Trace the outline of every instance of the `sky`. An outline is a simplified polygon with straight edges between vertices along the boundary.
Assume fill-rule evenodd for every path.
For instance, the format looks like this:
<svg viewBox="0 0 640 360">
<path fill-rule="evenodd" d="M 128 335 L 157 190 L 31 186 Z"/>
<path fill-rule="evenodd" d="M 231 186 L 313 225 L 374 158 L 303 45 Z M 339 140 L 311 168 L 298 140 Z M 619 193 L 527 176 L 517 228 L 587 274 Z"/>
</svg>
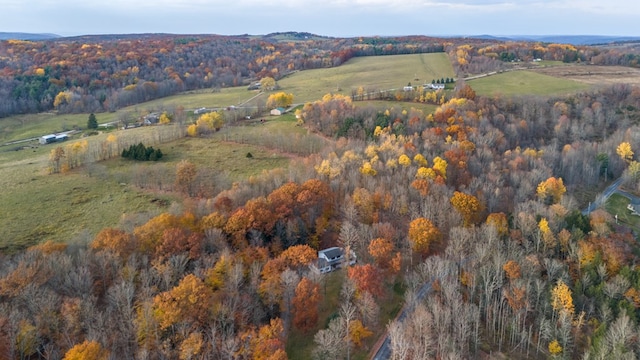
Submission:
<svg viewBox="0 0 640 360">
<path fill-rule="evenodd" d="M 260 35 L 276 32 L 295 31 L 338 37 L 420 35 L 434 36 L 467 35 L 581 35 L 640 36 L 640 28 L 636 25 L 640 16 L 640 0 L 376 0 L 114 0 L 0 0 L 0 32 L 51 33 L 63 36 L 98 34 L 163 33 L 183 34 Z"/>
</svg>

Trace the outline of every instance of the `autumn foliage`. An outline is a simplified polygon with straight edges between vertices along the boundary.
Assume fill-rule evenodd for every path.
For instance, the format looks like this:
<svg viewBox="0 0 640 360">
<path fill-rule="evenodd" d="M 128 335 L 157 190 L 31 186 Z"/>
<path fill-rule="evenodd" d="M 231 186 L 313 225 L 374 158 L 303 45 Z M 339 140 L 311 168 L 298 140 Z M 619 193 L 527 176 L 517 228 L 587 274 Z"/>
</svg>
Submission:
<svg viewBox="0 0 640 360">
<path fill-rule="evenodd" d="M 293 312 L 294 314 L 293 323 L 295 327 L 303 331 L 308 331 L 312 329 L 317 325 L 318 319 L 318 308 L 321 298 L 320 299 L 319 285 L 314 283 L 307 278 L 303 278 L 296 287 L 294 300 L 293 301 Z"/>
<path fill-rule="evenodd" d="M 412 245 L 413 251 L 424 255 L 428 253 L 431 245 L 438 242 L 441 238 L 441 234 L 437 227 L 435 227 L 431 221 L 425 218 L 418 218 L 411 221 L 409 226 L 408 235 Z"/>
</svg>

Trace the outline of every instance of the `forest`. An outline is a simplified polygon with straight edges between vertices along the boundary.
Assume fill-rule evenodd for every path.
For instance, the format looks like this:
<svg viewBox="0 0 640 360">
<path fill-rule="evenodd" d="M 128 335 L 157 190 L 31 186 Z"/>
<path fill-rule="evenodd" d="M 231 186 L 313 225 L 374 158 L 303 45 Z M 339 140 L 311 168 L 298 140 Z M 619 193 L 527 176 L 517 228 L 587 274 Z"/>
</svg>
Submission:
<svg viewBox="0 0 640 360">
<path fill-rule="evenodd" d="M 495 358 L 540 359 L 619 359 L 640 357 L 640 281 L 638 229 L 621 223 L 607 210 L 582 211 L 607 184 L 621 177 L 624 191 L 640 195 L 640 88 L 624 84 L 595 87 L 579 93 L 548 96 L 479 96 L 463 76 L 510 68 L 515 58 L 525 61 L 536 59 L 636 67 L 637 55 L 617 48 L 577 47 L 562 44 L 516 43 L 468 39 L 396 38 L 316 39 L 304 42 L 210 36 L 109 39 L 88 38 L 31 42 L 0 42 L 0 116 L 33 111 L 100 112 L 190 89 L 241 85 L 270 75 L 277 79 L 291 71 L 340 65 L 353 57 L 439 51 L 448 54 L 458 79 L 453 90 L 435 93 L 422 88 L 388 99 L 384 110 L 359 97 L 333 93 L 298 107 L 299 125 L 328 141 L 325 147 L 309 155 L 295 154 L 292 164 L 222 188 L 187 159 L 176 165 L 172 188 L 185 202 L 138 225 L 106 227 L 87 243 L 46 241 L 14 253 L 0 253 L 0 359 L 366 359 L 377 349 L 377 338 L 388 335 L 391 359 Z M 354 251 L 358 263 L 329 275 L 312 272 L 309 267 L 320 250 L 336 246 Z M 436 103 L 433 113 L 417 109 L 418 103 Z M 179 136 L 206 137 L 210 134 L 185 130 Z M 394 318 L 401 306 L 408 314 L 403 321 Z M 404 110 L 396 103 L 417 105 Z M 159 191 L 151 181 L 146 191 Z"/>
</svg>

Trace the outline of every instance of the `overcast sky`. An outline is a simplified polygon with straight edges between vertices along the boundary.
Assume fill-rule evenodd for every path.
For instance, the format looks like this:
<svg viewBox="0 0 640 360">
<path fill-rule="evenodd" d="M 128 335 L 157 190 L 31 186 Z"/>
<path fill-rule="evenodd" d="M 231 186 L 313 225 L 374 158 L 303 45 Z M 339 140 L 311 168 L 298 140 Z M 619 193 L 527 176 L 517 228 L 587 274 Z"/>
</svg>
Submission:
<svg viewBox="0 0 640 360">
<path fill-rule="evenodd" d="M 117 0 L 0 0 L 0 32 L 52 33 L 64 36 L 92 34 L 155 33 L 236 35 L 241 34 L 266 34 L 274 32 L 297 31 L 337 37 L 403 35 L 593 35 L 640 36 L 640 29 L 637 24 L 640 14 L 640 0 L 377 0 Z"/>
</svg>

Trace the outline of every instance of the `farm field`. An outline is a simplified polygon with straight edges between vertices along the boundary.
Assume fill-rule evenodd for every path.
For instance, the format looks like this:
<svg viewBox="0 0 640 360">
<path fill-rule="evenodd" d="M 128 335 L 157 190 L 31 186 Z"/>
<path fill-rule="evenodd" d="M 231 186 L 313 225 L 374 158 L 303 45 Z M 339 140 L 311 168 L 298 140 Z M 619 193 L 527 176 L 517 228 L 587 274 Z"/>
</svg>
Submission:
<svg viewBox="0 0 640 360">
<path fill-rule="evenodd" d="M 466 81 L 479 95 L 490 96 L 500 95 L 505 96 L 538 95 L 560 95 L 580 91 L 589 88 L 589 85 L 570 79 L 565 79 L 526 70 L 517 70 Z"/>
<path fill-rule="evenodd" d="M 340 93 L 351 96 L 351 92 L 361 86 L 366 90 L 387 89 L 400 89 L 407 84 L 420 85 L 424 83 L 431 83 L 432 80 L 454 76 L 453 69 L 446 54 L 442 53 L 434 53 L 432 54 L 398 55 L 353 58 L 339 67 L 324 69 L 316 69 L 299 72 L 278 81 L 283 91 L 295 94 L 294 103 L 313 101 L 321 98 L 328 93 Z"/>
<path fill-rule="evenodd" d="M 292 115 L 275 119 L 252 127 L 230 127 L 208 138 L 180 139 L 165 143 L 158 143 L 160 127 L 148 127 L 110 132 L 123 142 L 132 143 L 140 141 L 161 149 L 165 155 L 162 161 L 155 163 L 132 162 L 118 158 L 87 165 L 66 174 L 49 174 L 47 170 L 49 153 L 55 145 L 37 146 L 19 151 L 14 151 L 5 146 L 0 154 L 0 201 L 3 205 L 0 209 L 0 251 L 11 252 L 46 240 L 69 241 L 73 239 L 90 240 L 101 228 L 116 226 L 135 226 L 171 206 L 180 206 L 181 198 L 164 191 L 146 190 L 134 186 L 152 174 L 162 177 L 165 189 L 172 187 L 176 164 L 184 159 L 188 159 L 218 181 L 218 187 L 230 187 L 233 181 L 240 181 L 274 168 L 287 168 L 292 156 L 281 152 L 290 148 L 291 140 L 280 150 L 266 147 L 261 143 L 270 138 L 264 134 L 278 134 L 289 139 L 297 137 L 307 146 L 310 142 L 322 146 L 320 141 L 307 137 L 305 129 L 295 126 Z M 107 133 L 86 138 L 90 143 L 99 143 L 105 140 Z M 253 157 L 247 159 L 247 153 L 251 153 Z M 130 224 L 122 224 L 123 219 Z"/>
<path fill-rule="evenodd" d="M 591 85 L 609 85 L 622 83 L 627 84 L 640 85 L 640 69 L 630 67 L 616 66 L 600 66 L 592 65 L 572 64 L 568 65 L 549 67 L 542 67 L 535 70 L 538 73 L 569 80 L 576 81 Z"/>
</svg>

